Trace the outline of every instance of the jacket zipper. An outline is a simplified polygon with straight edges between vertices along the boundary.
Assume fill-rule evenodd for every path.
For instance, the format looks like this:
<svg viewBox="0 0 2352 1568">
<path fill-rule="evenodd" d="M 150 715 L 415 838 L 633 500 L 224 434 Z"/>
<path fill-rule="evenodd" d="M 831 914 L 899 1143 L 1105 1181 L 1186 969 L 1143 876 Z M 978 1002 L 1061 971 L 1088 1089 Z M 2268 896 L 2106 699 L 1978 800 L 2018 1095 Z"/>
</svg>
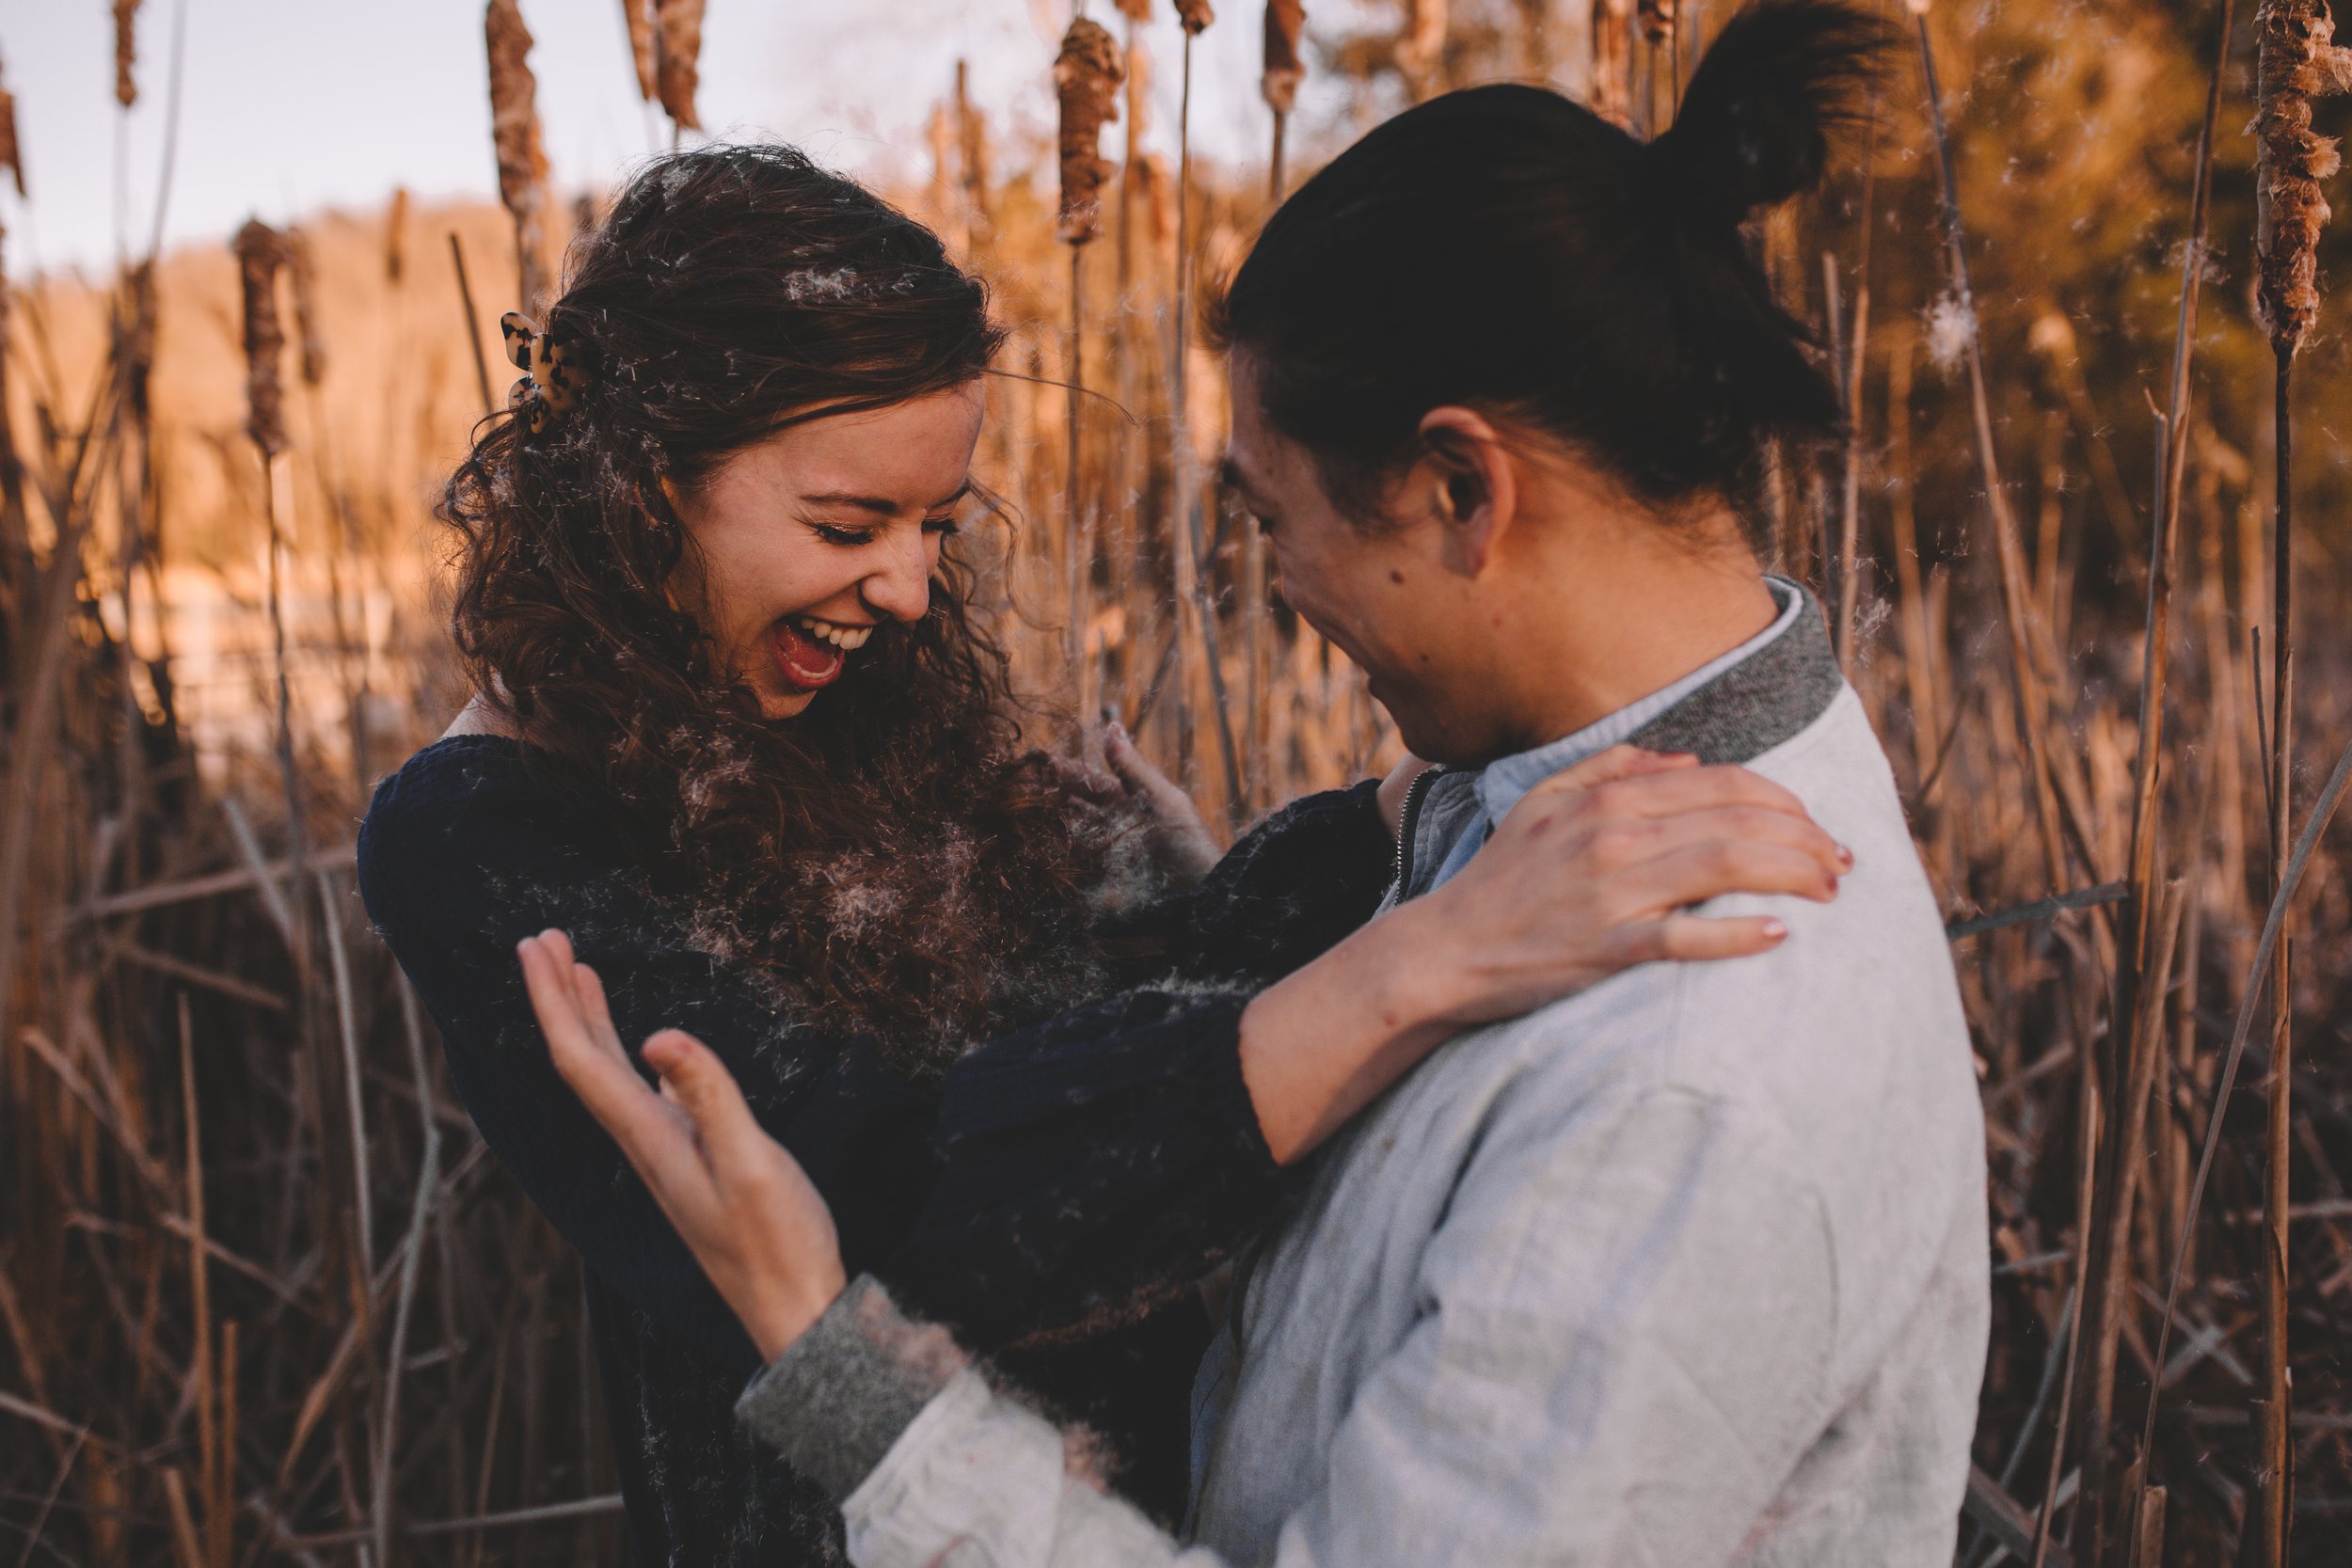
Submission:
<svg viewBox="0 0 2352 1568">
<path fill-rule="evenodd" d="M 1401 904 L 1407 895 L 1412 862 L 1412 849 L 1419 814 L 1429 791 L 1438 776 L 1446 770 L 1443 765 L 1433 765 L 1416 776 L 1409 784 L 1401 807 L 1396 834 L 1395 901 Z"/>
</svg>

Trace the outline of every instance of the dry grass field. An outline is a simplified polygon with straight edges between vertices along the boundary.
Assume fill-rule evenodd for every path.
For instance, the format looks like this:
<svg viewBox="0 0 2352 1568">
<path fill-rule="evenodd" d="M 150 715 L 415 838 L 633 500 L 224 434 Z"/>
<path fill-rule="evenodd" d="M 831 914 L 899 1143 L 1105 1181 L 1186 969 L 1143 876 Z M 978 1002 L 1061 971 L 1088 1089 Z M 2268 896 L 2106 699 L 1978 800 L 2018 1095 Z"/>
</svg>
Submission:
<svg viewBox="0 0 2352 1568">
<path fill-rule="evenodd" d="M 2335 807 L 2352 733 L 2350 245 L 2305 199 L 2345 188 L 2301 123 L 2344 130 L 2348 56 L 2306 59 L 2316 0 L 2165 0 L 2137 8 L 1926 6 L 1887 8 L 1903 43 L 1867 139 L 1829 186 L 1758 235 L 1779 290 L 1837 365 L 1854 435 L 1841 463 L 1777 483 L 1778 567 L 1822 589 L 1841 652 L 1887 746 L 1953 934 L 1988 1117 L 1995 1316 L 1963 1561 L 2335 1564 L 2352 1559 L 2352 894 Z M 486 1154 L 442 1078 L 437 1042 L 357 905 L 350 846 L 369 789 L 461 704 L 437 613 L 436 487 L 507 382 L 495 323 L 599 193 L 552 193 L 516 139 L 506 208 L 386 205 L 305 219 L 282 279 L 285 450 L 267 459 L 249 436 L 240 274 L 226 244 L 171 251 L 107 278 L 9 277 L 0 309 L 0 1564 L 618 1562 L 623 1553 L 573 1259 Z M 895 194 L 991 277 L 1012 341 L 994 381 L 980 472 L 1007 511 L 963 536 L 1026 687 L 1065 712 L 1116 711 L 1226 824 L 1381 767 L 1396 741 L 1353 670 L 1279 603 L 1254 524 L 1216 489 L 1223 378 L 1186 336 L 1188 289 L 1238 259 L 1270 196 L 1373 118 L 1447 87 L 1512 76 L 1555 80 L 1642 131 L 1661 125 L 1721 0 L 1372 0 L 1309 9 L 1303 66 L 1346 87 L 1346 118 L 1267 133 L 1287 167 L 1121 157 L 1133 105 L 1100 138 L 1110 166 L 1098 234 L 1057 241 L 1055 163 L 942 83 L 926 183 Z M 645 7 L 670 40 L 656 95 L 691 122 L 681 3 Z M 510 132 L 530 129 L 526 83 L 501 75 Z M 1261 8 L 1232 0 L 1216 27 L 1258 27 Z"/>
</svg>

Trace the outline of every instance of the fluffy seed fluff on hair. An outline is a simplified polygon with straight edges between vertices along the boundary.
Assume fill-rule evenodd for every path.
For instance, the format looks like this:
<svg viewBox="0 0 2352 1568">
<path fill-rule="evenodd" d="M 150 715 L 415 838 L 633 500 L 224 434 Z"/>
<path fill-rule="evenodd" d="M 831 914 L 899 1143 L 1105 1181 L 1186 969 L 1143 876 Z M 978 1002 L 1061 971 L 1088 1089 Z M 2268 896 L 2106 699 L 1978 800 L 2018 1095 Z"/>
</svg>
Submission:
<svg viewBox="0 0 2352 1568">
<path fill-rule="evenodd" d="M 1866 13 L 1830 0 L 1762 0 L 1737 11 L 1707 51 L 1693 73 L 1674 125 L 1652 143 L 1649 153 L 1670 166 L 1667 192 L 1706 220 L 1737 222 L 1757 209 L 1773 205 L 1813 185 L 1828 164 L 1830 136 L 1865 117 L 1864 95 L 1878 71 L 1890 37 L 1884 24 Z"/>
</svg>

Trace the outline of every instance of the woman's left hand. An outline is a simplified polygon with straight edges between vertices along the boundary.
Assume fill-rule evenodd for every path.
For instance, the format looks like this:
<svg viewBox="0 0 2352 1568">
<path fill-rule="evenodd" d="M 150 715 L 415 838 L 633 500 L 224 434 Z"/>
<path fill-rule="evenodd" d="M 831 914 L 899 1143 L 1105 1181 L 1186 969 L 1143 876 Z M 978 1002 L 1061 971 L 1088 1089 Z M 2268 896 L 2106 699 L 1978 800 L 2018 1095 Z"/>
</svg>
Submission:
<svg viewBox="0 0 2352 1568">
<path fill-rule="evenodd" d="M 1064 784 L 1104 802 L 1139 811 L 1149 827 L 1152 855 L 1162 873 L 1182 889 L 1196 887 L 1224 853 L 1192 799 L 1142 753 L 1121 725 L 1113 721 L 1102 731 L 1102 748 L 1107 769 L 1083 760 L 1055 758 L 1055 765 Z"/>
<path fill-rule="evenodd" d="M 659 1094 L 634 1069 L 612 1024 L 598 975 L 576 959 L 565 933 L 551 929 L 517 944 L 531 999 L 557 1069 L 614 1139 L 768 1361 L 772 1361 L 819 1318 L 847 1283 L 829 1207 L 792 1156 L 758 1125 L 727 1069 L 708 1048 L 682 1030 L 662 1030 L 646 1040 L 642 1054 L 661 1079 Z"/>
</svg>

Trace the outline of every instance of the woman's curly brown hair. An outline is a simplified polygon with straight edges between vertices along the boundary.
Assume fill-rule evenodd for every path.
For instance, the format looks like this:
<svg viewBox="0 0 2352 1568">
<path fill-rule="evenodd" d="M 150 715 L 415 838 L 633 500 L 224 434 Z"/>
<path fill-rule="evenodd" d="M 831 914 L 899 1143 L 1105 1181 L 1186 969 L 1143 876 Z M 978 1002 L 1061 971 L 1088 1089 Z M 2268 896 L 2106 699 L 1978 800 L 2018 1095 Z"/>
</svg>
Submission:
<svg viewBox="0 0 2352 1568">
<path fill-rule="evenodd" d="M 780 428 L 825 414 L 877 408 L 973 381 L 1000 344 L 982 283 L 952 265 L 935 235 L 858 185 L 780 146 L 712 146 L 658 158 L 628 182 L 604 223 L 580 241 L 546 326 L 589 371 L 577 408 L 535 436 L 515 414 L 493 417 L 446 486 L 438 514 L 459 535 L 453 621 L 457 649 L 474 687 L 529 740 L 548 777 L 605 812 L 653 885 L 671 892 L 712 951 L 759 966 L 815 1022 L 873 1033 L 908 1072 L 933 1073 L 972 1039 L 1077 1002 L 1102 983 L 1089 929 L 1115 827 L 1065 790 L 1042 755 L 1022 750 L 1006 658 L 970 617 L 971 574 L 945 553 L 921 623 L 882 626 L 841 677 L 798 718 L 771 722 L 719 667 L 698 626 L 663 593 L 688 542 L 671 497 Z"/>
</svg>

